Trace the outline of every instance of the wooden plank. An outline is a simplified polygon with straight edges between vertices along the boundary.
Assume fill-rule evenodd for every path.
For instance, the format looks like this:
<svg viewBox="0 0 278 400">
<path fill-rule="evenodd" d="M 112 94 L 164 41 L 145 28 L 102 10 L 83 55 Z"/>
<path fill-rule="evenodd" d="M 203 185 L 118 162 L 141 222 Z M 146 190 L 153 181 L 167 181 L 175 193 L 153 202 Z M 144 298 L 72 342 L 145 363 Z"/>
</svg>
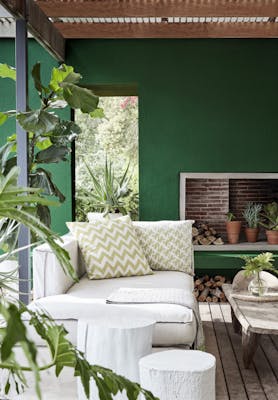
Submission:
<svg viewBox="0 0 278 400">
<path fill-rule="evenodd" d="M 218 348 L 213 326 L 210 311 L 208 304 L 199 304 L 200 312 L 203 323 L 204 333 L 205 337 L 206 351 L 214 355 L 216 359 L 216 400 L 229 400 L 228 392 L 227 390 L 225 378 L 223 371 L 223 367 Z"/>
<path fill-rule="evenodd" d="M 61 33 L 57 30 L 53 24 L 39 7 L 33 0 L 29 0 L 26 4 L 27 4 L 27 8 L 25 10 L 25 2 L 22 0 L 0 0 L 0 2 L 14 17 L 18 18 L 22 18 L 26 15 L 28 16 L 27 21 L 28 25 L 28 29 L 37 40 L 50 52 L 60 61 L 63 61 L 65 58 L 65 41 Z"/>
<path fill-rule="evenodd" d="M 265 394 L 268 400 L 277 400 L 278 387 L 278 383 L 276 378 L 268 361 L 264 353 L 261 348 L 260 346 L 255 354 L 253 361 L 258 375 L 260 379 Z"/>
<path fill-rule="evenodd" d="M 218 17 L 216 16 L 225 17 L 230 16 L 253 17 L 265 16 L 274 17 L 278 15 L 278 2 L 275 0 L 271 1 L 265 0 L 241 0 L 235 1 L 225 0 L 221 1 L 215 0 L 202 1 L 192 0 L 168 0 L 164 1 L 144 0 L 127 0 L 123 1 L 105 0 L 97 0 L 89 1 L 77 0 L 71 1 L 49 0 L 39 0 L 38 3 L 41 8 L 48 16 L 55 17 L 151 17 L 182 17 L 187 16 L 198 17 Z"/>
<path fill-rule="evenodd" d="M 269 364 L 270 364 L 274 374 L 275 374 L 277 381 L 278 379 L 278 350 L 275 345 L 273 341 L 271 339 L 269 335 L 263 335 L 261 338 L 261 346 L 265 355 L 268 360 Z"/>
<path fill-rule="evenodd" d="M 215 304 L 216 305 L 210 305 L 211 314 L 220 353 L 226 379 L 230 400 L 248 400 L 239 368 L 230 340 L 228 340 L 228 333 L 226 329 L 225 323 L 222 315 L 221 310 L 219 305 Z"/>
<path fill-rule="evenodd" d="M 245 369 L 243 363 L 242 354 L 241 335 L 234 332 L 232 325 L 231 312 L 230 305 L 226 304 L 222 304 L 220 305 L 222 313 L 232 345 L 241 373 L 242 377 L 246 390 L 249 400 L 267 400 L 255 369 L 252 363 L 249 369 Z"/>
<path fill-rule="evenodd" d="M 278 38 L 278 24 L 276 23 L 194 23 L 64 23 L 58 22 L 54 24 L 65 38 L 79 39 L 84 38 L 150 38 Z"/>
</svg>

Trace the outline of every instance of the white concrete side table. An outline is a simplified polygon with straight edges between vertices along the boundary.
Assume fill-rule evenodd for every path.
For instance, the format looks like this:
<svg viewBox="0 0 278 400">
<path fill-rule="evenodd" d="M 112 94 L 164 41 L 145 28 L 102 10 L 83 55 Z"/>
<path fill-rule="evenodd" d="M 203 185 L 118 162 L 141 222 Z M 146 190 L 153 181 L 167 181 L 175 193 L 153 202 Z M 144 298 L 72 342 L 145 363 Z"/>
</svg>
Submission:
<svg viewBox="0 0 278 400">
<path fill-rule="evenodd" d="M 215 368 L 216 362 L 214 356 L 208 353 L 195 350 L 169 350 L 156 353 L 144 357 L 139 361 L 140 375 L 140 382 L 142 387 L 150 391 L 161 400 L 167 400 L 171 399 L 180 400 L 215 400 Z"/>
<path fill-rule="evenodd" d="M 150 319 L 132 318 L 122 315 L 111 316 L 89 320 L 78 320 L 78 349 L 84 353 L 87 360 L 92 364 L 96 364 L 111 369 L 118 374 L 124 376 L 132 381 L 139 382 L 139 359 L 151 353 L 152 347 L 152 338 L 153 328 L 155 321 Z M 93 380 L 90 385 L 91 393 L 90 398 L 95 400 L 99 398 L 97 389 Z M 82 386 L 78 379 L 78 400 L 86 399 Z M 114 399 L 126 399 L 125 395 L 117 395 Z"/>
</svg>

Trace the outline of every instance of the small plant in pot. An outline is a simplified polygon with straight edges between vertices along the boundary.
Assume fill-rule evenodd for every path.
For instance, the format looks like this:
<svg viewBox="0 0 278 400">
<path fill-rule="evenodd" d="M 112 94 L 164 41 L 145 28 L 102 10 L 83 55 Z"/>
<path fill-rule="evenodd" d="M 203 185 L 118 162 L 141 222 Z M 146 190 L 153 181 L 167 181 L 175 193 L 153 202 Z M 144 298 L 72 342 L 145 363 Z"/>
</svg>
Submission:
<svg viewBox="0 0 278 400">
<path fill-rule="evenodd" d="M 278 203 L 274 201 L 274 202 L 266 204 L 263 208 L 262 212 L 261 213 L 261 218 L 260 225 L 261 225 L 266 228 L 266 232 L 267 240 L 269 244 L 274 244 L 274 245 L 278 244 Z"/>
<path fill-rule="evenodd" d="M 245 265 L 243 266 L 244 272 L 245 277 L 253 277 L 248 286 L 248 291 L 252 294 L 256 296 L 261 296 L 265 295 L 268 289 L 267 284 L 264 280 L 260 275 L 262 271 L 268 271 L 278 275 L 278 272 L 273 265 L 274 257 L 272 253 L 266 252 L 267 253 L 262 253 L 254 257 L 246 256 L 240 257 L 245 261 Z"/>
<path fill-rule="evenodd" d="M 226 215 L 227 217 L 226 226 L 228 241 L 230 244 L 234 244 L 238 243 L 239 239 L 240 232 L 241 228 L 241 221 L 236 220 L 236 218 L 232 212 L 228 212 Z"/>
<path fill-rule="evenodd" d="M 245 231 L 246 237 L 248 242 L 256 242 L 258 238 L 259 231 L 260 213 L 262 209 L 262 204 L 252 202 L 248 202 L 242 214 L 247 223 L 247 228 L 246 226 Z"/>
</svg>

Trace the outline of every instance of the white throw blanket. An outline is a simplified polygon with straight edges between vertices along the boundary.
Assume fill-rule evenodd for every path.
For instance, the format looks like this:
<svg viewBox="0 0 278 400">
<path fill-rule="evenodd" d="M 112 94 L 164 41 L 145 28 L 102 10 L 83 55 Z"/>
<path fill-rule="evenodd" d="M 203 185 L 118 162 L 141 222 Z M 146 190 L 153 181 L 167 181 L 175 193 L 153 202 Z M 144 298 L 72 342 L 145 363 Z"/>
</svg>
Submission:
<svg viewBox="0 0 278 400">
<path fill-rule="evenodd" d="M 155 303 L 174 304 L 183 306 L 192 310 L 196 319 L 197 325 L 197 331 L 194 343 L 194 348 L 204 349 L 204 338 L 202 324 L 199 312 L 198 304 L 193 294 L 182 289 L 172 288 L 121 288 L 111 293 L 105 303 L 112 304 L 150 304 Z"/>
</svg>

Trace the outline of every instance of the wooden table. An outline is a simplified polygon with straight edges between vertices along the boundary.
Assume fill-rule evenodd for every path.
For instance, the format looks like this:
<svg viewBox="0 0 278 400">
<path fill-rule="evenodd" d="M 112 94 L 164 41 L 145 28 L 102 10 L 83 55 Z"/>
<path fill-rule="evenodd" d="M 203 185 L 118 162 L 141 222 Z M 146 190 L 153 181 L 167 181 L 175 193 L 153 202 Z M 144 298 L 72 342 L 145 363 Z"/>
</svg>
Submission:
<svg viewBox="0 0 278 400">
<path fill-rule="evenodd" d="M 233 328 L 236 333 L 242 333 L 242 340 L 243 360 L 245 368 L 248 368 L 250 364 L 258 346 L 261 334 L 269 334 L 278 335 L 278 302 L 261 302 L 259 303 L 237 299 L 232 296 L 232 284 L 223 284 L 223 290 L 231 306 L 232 320 Z"/>
</svg>

